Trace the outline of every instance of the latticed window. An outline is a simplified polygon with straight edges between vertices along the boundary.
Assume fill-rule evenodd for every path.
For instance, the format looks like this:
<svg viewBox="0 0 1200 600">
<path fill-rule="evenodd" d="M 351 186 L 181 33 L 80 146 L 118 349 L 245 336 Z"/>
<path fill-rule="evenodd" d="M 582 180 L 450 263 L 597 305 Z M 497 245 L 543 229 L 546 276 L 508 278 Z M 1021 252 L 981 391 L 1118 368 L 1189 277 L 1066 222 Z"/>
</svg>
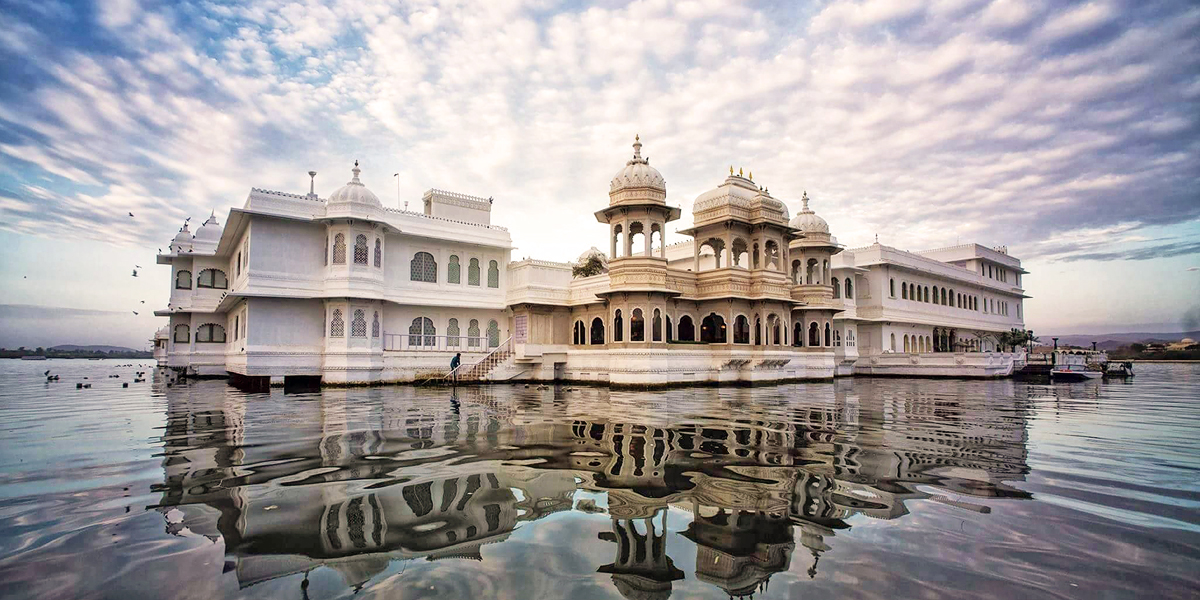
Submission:
<svg viewBox="0 0 1200 600">
<path fill-rule="evenodd" d="M 456 255 L 451 255 L 449 259 L 448 272 L 448 282 L 452 284 L 461 284 L 460 275 L 461 266 L 459 257 Z"/>
<path fill-rule="evenodd" d="M 499 288 L 499 275 L 498 262 L 494 260 L 489 262 L 488 281 L 488 288 Z"/>
<path fill-rule="evenodd" d="M 380 268 L 382 264 L 382 244 L 380 239 L 376 237 L 375 241 L 374 252 L 374 267 Z"/>
<path fill-rule="evenodd" d="M 366 337 L 366 328 L 365 311 L 361 309 L 356 309 L 354 312 L 354 316 L 351 327 L 351 337 Z"/>
<path fill-rule="evenodd" d="M 227 278 L 224 272 L 216 269 L 206 269 L 201 271 L 197 279 L 197 288 L 228 289 Z"/>
<path fill-rule="evenodd" d="M 478 259 L 472 258 L 469 263 L 468 276 L 468 285 L 475 286 L 480 286 L 480 267 Z"/>
<path fill-rule="evenodd" d="M 186 324 L 177 324 L 174 329 L 174 342 L 179 343 L 188 343 L 190 336 L 190 327 Z"/>
<path fill-rule="evenodd" d="M 460 334 L 459 321 L 455 318 L 451 318 L 448 323 L 447 332 L 448 339 L 447 340 L 447 345 L 451 347 L 456 347 L 460 346 L 460 340 L 459 338 Z"/>
<path fill-rule="evenodd" d="M 339 233 L 334 236 L 333 255 L 333 264 L 346 264 L 346 244 L 344 234 Z"/>
<path fill-rule="evenodd" d="M 378 310 L 374 312 L 372 327 L 372 338 L 376 338 L 380 337 L 380 323 Z"/>
<path fill-rule="evenodd" d="M 468 332 L 468 346 L 472 347 L 476 347 L 480 346 L 480 332 L 479 323 L 477 319 L 472 319 L 469 321 Z"/>
<path fill-rule="evenodd" d="M 198 327 L 196 334 L 196 342 L 203 343 L 226 343 L 226 333 L 223 326 L 216 324 L 205 324 Z"/>
<path fill-rule="evenodd" d="M 344 323 L 341 309 L 334 309 L 330 324 L 330 337 L 344 337 Z"/>
<path fill-rule="evenodd" d="M 409 333 L 409 346 L 427 346 L 431 347 L 436 345 L 436 331 L 432 320 L 427 317 L 417 317 L 411 323 Z"/>
<path fill-rule="evenodd" d="M 437 279 L 437 265 L 432 255 L 427 252 L 417 252 L 411 261 L 410 278 L 413 281 L 436 283 Z"/>
<path fill-rule="evenodd" d="M 500 338 L 499 339 L 500 334 L 498 324 L 495 320 L 490 320 L 488 326 L 487 332 L 488 338 L 488 348 L 494 348 L 499 346 Z"/>
<path fill-rule="evenodd" d="M 356 236 L 354 255 L 354 264 L 368 265 L 368 243 L 367 236 L 360 234 Z"/>
</svg>

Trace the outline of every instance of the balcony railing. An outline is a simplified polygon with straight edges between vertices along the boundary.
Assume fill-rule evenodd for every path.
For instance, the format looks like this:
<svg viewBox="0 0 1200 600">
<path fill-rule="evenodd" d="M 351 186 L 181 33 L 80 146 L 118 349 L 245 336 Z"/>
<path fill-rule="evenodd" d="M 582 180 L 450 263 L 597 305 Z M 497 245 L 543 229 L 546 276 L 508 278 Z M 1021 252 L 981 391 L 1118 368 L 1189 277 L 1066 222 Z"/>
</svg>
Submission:
<svg viewBox="0 0 1200 600">
<path fill-rule="evenodd" d="M 456 336 L 413 334 L 384 334 L 383 338 L 385 351 L 433 351 L 456 352 L 486 352 L 498 346 L 498 340 L 490 344 L 487 336 Z"/>
</svg>

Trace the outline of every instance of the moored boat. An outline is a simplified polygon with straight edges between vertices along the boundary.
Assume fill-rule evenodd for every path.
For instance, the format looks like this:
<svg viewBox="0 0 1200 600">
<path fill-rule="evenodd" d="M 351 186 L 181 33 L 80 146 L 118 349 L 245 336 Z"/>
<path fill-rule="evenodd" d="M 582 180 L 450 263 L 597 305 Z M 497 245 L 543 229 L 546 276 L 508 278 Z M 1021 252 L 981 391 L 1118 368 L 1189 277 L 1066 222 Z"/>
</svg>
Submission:
<svg viewBox="0 0 1200 600">
<path fill-rule="evenodd" d="M 1100 378 L 1104 373 L 1099 370 L 1093 370 L 1075 365 L 1060 365 L 1055 367 L 1051 371 L 1051 375 L 1052 379 L 1063 381 L 1083 381 Z"/>
<path fill-rule="evenodd" d="M 1110 362 L 1105 365 L 1104 376 L 1107 377 L 1133 377 L 1134 375 L 1132 361 L 1123 361 L 1119 362 Z"/>
</svg>

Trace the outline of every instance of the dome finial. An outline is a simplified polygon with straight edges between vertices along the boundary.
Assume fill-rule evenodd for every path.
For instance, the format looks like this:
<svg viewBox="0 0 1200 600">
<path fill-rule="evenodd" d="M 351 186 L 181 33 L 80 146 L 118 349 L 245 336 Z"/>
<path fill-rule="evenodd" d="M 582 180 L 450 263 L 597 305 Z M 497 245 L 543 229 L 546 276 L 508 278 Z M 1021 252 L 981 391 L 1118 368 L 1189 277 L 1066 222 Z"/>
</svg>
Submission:
<svg viewBox="0 0 1200 600">
<path fill-rule="evenodd" d="M 753 176 L 752 171 L 749 171 L 748 173 L 748 177 L 752 182 L 753 180 Z"/>
<path fill-rule="evenodd" d="M 743 176 L 743 169 L 739 167 L 738 172 L 738 176 L 741 177 Z"/>
<path fill-rule="evenodd" d="M 734 175 L 734 173 L 732 165 L 729 168 L 730 177 Z"/>
<path fill-rule="evenodd" d="M 802 211 L 808 211 L 809 209 L 808 202 L 809 204 L 809 199 L 805 190 L 802 196 Z"/>
<path fill-rule="evenodd" d="M 637 134 L 635 134 L 635 141 L 633 145 L 634 151 L 634 159 L 637 160 L 642 158 L 640 152 L 642 145 L 640 141 L 640 136 Z"/>
<path fill-rule="evenodd" d="M 353 176 L 352 181 L 356 183 L 361 183 L 359 177 L 361 170 L 359 167 L 359 161 L 355 159 L 354 167 L 352 170 Z"/>
</svg>

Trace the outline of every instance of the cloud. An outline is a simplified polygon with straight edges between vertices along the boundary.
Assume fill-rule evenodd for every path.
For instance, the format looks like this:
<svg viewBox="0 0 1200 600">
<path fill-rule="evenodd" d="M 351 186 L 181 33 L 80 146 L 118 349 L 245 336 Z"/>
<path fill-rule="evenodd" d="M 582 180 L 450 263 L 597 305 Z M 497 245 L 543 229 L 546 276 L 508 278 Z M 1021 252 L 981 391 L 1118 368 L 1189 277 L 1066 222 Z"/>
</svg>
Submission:
<svg viewBox="0 0 1200 600">
<path fill-rule="evenodd" d="M 1172 243 L 1108 252 L 1091 252 L 1067 254 L 1058 259 L 1065 262 L 1071 262 L 1085 260 L 1102 261 L 1125 260 L 1140 261 L 1190 255 L 1200 253 L 1200 241 L 1191 243 Z"/>
<path fill-rule="evenodd" d="M 14 319 L 35 318 L 39 319 L 54 318 L 88 317 L 102 315 L 125 315 L 123 311 L 113 311 L 39 305 L 19 304 L 0 304 L 0 319 Z"/>
<path fill-rule="evenodd" d="M 0 228 L 38 235 L 72 235 L 152 248 L 166 243 L 182 219 L 241 204 L 251 186 L 307 192 L 307 170 L 318 170 L 317 189 L 325 194 L 347 180 L 350 162 L 362 160 L 364 181 L 392 205 L 437 186 L 497 198 L 495 221 L 510 227 L 521 254 L 569 259 L 591 244 L 604 247 L 604 232 L 589 215 L 606 200 L 608 179 L 623 165 L 634 132 L 669 183 L 669 202 L 689 209 L 692 197 L 718 184 L 729 164 L 748 168 L 796 211 L 802 190 L 844 243 L 867 243 L 877 231 L 884 243 L 911 248 L 940 247 L 956 239 L 1008 245 L 1016 256 L 1074 260 L 1138 260 L 1153 253 L 1132 240 L 1117 249 L 1101 247 L 1101 235 L 1200 219 L 1200 77 L 1200 9 L 1182 1 L 1148 5 L 970 0 L 917 3 L 830 1 L 816 10 L 695 0 L 564 7 L 536 0 L 476 4 L 264 1 L 248 5 L 182 4 L 113 0 L 91 15 L 79 13 L 69 35 L 33 8 L 16 9 L 0 28 L 0 64 L 19 65 L 23 83 L 0 91 Z M 1184 242 L 1146 247 L 1161 252 L 1190 253 Z M 399 200 L 391 195 L 399 171 Z"/>
</svg>

